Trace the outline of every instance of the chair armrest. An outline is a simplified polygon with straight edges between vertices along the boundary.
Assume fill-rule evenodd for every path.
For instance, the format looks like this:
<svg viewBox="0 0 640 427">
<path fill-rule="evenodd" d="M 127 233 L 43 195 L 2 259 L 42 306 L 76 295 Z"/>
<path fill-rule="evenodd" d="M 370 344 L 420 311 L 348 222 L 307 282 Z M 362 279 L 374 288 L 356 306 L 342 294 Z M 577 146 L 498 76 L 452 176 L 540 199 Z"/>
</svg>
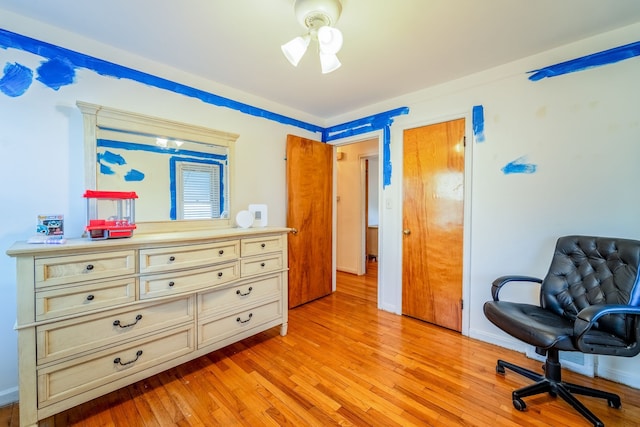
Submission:
<svg viewBox="0 0 640 427">
<path fill-rule="evenodd" d="M 494 301 L 499 301 L 499 293 L 501 288 L 506 284 L 513 281 L 524 282 L 529 282 L 542 283 L 542 279 L 536 278 L 537 277 L 514 275 L 508 275 L 499 277 L 492 282 L 492 286 L 491 290 L 492 296 Z"/>
<path fill-rule="evenodd" d="M 583 335 L 593 327 L 597 325 L 597 320 L 604 315 L 617 314 L 622 314 L 640 316 L 640 307 L 621 304 L 608 305 L 600 304 L 586 307 L 578 313 L 574 323 L 574 335 L 579 342 L 582 339 Z"/>
</svg>

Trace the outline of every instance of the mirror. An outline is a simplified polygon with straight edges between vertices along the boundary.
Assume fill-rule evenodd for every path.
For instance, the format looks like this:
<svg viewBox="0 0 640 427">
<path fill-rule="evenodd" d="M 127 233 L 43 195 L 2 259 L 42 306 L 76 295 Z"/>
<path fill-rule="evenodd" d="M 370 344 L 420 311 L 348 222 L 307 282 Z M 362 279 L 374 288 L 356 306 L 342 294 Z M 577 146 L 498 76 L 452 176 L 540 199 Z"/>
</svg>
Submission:
<svg viewBox="0 0 640 427">
<path fill-rule="evenodd" d="M 86 103 L 76 102 L 83 115 L 85 159 L 85 188 L 95 190 L 136 192 L 135 217 L 139 231 L 152 231 L 193 229 L 230 226 L 230 219 L 232 193 L 233 147 L 238 135 Z"/>
</svg>

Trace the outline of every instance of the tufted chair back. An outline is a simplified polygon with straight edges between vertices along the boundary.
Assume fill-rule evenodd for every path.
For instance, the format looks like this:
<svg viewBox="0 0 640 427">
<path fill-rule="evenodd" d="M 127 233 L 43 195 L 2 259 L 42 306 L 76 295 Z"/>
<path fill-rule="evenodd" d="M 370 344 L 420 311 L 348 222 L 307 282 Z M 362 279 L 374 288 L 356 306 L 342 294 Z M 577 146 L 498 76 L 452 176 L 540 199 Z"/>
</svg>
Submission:
<svg viewBox="0 0 640 427">
<path fill-rule="evenodd" d="M 622 304 L 640 306 L 640 276 L 638 270 L 640 263 L 640 246 L 637 241 L 631 240 L 584 236 L 565 236 L 558 240 L 550 268 L 542 283 L 540 306 L 574 322 L 579 311 L 589 306 L 607 304 Z M 596 327 L 599 331 L 614 335 L 621 340 L 628 342 L 634 341 L 638 330 L 632 317 L 621 314 L 610 314 L 600 318 Z"/>
</svg>

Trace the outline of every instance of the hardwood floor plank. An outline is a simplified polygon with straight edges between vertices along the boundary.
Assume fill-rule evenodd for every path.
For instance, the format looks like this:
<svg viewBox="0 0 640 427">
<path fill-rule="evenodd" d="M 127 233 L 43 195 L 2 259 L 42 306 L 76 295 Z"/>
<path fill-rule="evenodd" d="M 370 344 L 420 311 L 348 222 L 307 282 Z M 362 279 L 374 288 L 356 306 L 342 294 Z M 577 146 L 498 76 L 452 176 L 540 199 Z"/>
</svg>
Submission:
<svg viewBox="0 0 640 427">
<path fill-rule="evenodd" d="M 289 311 L 289 334 L 283 338 L 275 328 L 56 415 L 52 419 L 57 427 L 137 426 L 161 427 L 182 426 L 311 426 L 479 426 L 502 427 L 531 426 L 535 427 L 588 426 L 588 422 L 561 399 L 543 395 L 525 399 L 528 406 L 525 412 L 516 411 L 511 402 L 511 390 L 528 384 L 528 380 L 510 371 L 503 375 L 495 373 L 495 364 L 498 357 L 540 372 L 542 363 L 516 353 L 407 317 L 377 310 L 376 268 L 364 277 L 338 272 L 338 290 L 334 294 Z M 619 393 L 622 400 L 622 409 L 609 408 L 605 401 L 587 397 L 578 397 L 608 426 L 640 426 L 640 391 L 599 378 L 589 378 L 563 370 L 564 380 Z M 0 408 L 0 423 L 11 427 L 18 426 L 18 404 Z"/>
</svg>

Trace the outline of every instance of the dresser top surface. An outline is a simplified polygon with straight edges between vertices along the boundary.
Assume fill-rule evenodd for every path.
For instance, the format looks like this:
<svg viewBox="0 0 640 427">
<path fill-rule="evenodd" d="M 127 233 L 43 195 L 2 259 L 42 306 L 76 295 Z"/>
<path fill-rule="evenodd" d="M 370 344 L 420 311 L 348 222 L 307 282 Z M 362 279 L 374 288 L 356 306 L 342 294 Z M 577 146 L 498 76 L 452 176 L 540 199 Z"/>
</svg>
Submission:
<svg viewBox="0 0 640 427">
<path fill-rule="evenodd" d="M 58 255 L 65 252 L 113 250 L 124 249 L 133 249 L 165 245 L 205 243 L 212 240 L 259 237 L 271 234 L 277 234 L 289 232 L 290 228 L 282 227 L 258 227 L 254 228 L 229 228 L 205 230 L 159 233 L 135 234 L 131 237 L 100 240 L 93 240 L 86 238 L 66 239 L 64 244 L 30 243 L 22 240 L 15 243 L 6 251 L 7 255 L 15 257 L 54 254 Z"/>
</svg>

